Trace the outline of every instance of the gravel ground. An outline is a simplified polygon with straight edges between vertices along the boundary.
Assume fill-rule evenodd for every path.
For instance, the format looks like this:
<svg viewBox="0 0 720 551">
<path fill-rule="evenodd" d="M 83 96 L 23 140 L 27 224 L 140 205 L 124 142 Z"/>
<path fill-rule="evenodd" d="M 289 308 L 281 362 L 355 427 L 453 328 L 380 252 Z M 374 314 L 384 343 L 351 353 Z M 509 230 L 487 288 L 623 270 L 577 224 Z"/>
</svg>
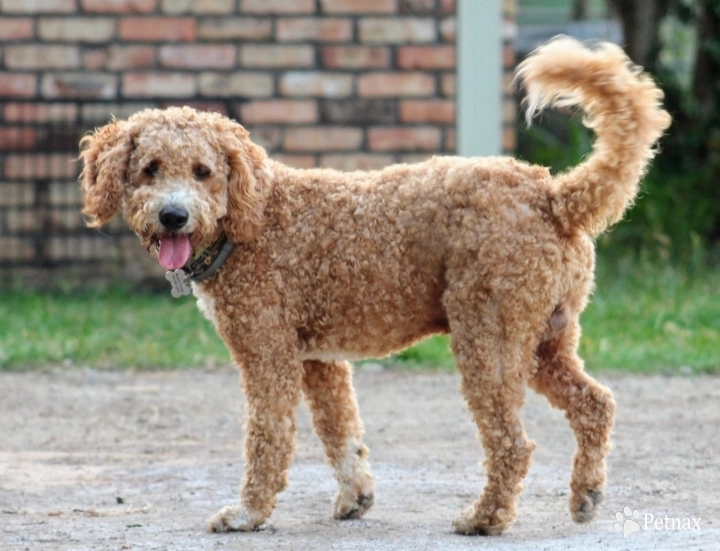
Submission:
<svg viewBox="0 0 720 551">
<path fill-rule="evenodd" d="M 619 405 L 607 499 L 594 523 L 574 525 L 567 509 L 569 475 L 574 439 L 561 412 L 550 409 L 544 399 L 530 392 L 523 413 L 527 431 L 539 444 L 521 499 L 518 520 L 507 534 L 494 538 L 456 536 L 451 529 L 452 518 L 475 499 L 484 482 L 478 462 L 483 455 L 458 390 L 458 375 L 358 370 L 356 385 L 377 485 L 376 505 L 363 520 L 339 522 L 330 517 L 335 484 L 303 405 L 298 412 L 298 445 L 289 485 L 266 529 L 251 534 L 211 534 L 204 532 L 204 520 L 222 506 L 234 502 L 243 467 L 241 455 L 243 399 L 233 369 L 162 372 L 104 372 L 81 370 L 0 374 L 0 548 L 4 550 L 181 550 L 242 549 L 345 550 L 462 550 L 469 549 L 534 550 L 586 549 L 617 550 L 720 550 L 720 377 L 600 376 L 614 391 Z M 616 513 L 627 507 L 638 512 L 640 529 L 625 537 L 613 528 Z M 699 517 L 699 530 L 672 529 L 672 517 L 681 528 Z"/>
</svg>

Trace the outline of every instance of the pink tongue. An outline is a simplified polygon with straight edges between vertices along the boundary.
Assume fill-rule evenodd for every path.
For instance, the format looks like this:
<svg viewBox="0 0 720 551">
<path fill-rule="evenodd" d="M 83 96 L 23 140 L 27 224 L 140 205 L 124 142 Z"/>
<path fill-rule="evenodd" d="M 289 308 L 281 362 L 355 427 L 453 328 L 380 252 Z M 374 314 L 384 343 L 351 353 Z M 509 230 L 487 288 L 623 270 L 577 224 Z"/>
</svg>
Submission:
<svg viewBox="0 0 720 551">
<path fill-rule="evenodd" d="M 191 249 L 189 239 L 187 235 L 168 234 L 162 234 L 160 241 L 160 245 L 158 258 L 160 263 L 165 269 L 172 270 L 178 269 L 183 267 L 190 257 Z"/>
</svg>

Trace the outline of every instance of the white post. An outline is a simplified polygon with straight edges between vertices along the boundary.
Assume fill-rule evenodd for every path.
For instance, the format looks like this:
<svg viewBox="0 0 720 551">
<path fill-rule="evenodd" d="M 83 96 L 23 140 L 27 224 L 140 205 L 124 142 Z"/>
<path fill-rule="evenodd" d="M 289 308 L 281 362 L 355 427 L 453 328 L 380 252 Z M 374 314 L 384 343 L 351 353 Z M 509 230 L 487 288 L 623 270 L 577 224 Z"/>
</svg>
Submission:
<svg viewBox="0 0 720 551">
<path fill-rule="evenodd" d="M 464 156 L 478 156 L 499 155 L 502 151 L 502 28 L 503 24 L 502 9 L 502 0 L 458 0 L 457 21 L 458 34 L 457 41 L 458 62 L 457 67 L 457 140 L 458 154 Z"/>
</svg>

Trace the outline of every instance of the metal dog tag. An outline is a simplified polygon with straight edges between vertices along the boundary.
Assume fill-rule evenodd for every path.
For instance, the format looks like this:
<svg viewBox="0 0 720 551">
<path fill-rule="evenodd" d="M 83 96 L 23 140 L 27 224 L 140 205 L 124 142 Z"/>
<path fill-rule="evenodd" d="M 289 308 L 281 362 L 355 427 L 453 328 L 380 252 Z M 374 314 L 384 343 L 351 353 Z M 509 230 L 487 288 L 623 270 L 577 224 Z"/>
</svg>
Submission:
<svg viewBox="0 0 720 551">
<path fill-rule="evenodd" d="M 181 268 L 173 271 L 166 271 L 165 278 L 172 284 L 171 295 L 175 298 L 180 298 L 178 297 L 189 295 L 192 290 L 186 279 L 186 274 Z"/>
</svg>

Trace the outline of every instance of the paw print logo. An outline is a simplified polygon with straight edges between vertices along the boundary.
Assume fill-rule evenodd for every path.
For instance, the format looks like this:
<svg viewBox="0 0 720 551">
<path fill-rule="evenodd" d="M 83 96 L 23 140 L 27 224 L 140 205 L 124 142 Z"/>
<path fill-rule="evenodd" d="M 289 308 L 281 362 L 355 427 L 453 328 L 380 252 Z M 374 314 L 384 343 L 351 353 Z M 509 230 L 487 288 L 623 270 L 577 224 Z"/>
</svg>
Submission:
<svg viewBox="0 0 720 551">
<path fill-rule="evenodd" d="M 622 512 L 617 512 L 615 516 L 617 520 L 613 525 L 614 530 L 622 532 L 623 537 L 627 537 L 633 533 L 640 530 L 640 524 L 636 521 L 640 519 L 640 513 L 636 510 L 632 510 L 627 505 Z"/>
</svg>

